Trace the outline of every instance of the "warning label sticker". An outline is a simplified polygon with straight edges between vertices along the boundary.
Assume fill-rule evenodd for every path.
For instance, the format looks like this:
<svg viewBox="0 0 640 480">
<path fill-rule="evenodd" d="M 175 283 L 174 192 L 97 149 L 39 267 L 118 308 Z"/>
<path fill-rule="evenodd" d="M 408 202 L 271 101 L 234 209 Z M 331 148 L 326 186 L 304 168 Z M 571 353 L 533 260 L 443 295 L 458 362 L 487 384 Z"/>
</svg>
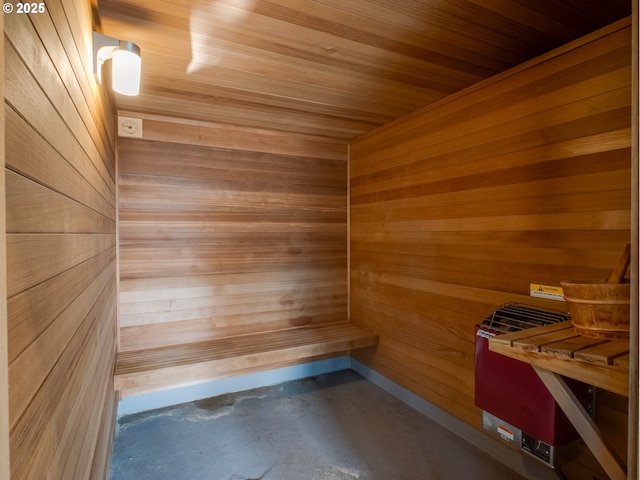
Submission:
<svg viewBox="0 0 640 480">
<path fill-rule="evenodd" d="M 500 436 L 507 440 L 513 441 L 514 439 L 514 432 L 511 430 L 507 428 L 502 425 L 498 424 L 497 427 L 497 431 Z"/>
<path fill-rule="evenodd" d="M 563 291 L 561 287 L 536 284 L 530 284 L 530 296 L 535 297 L 546 298 L 552 300 L 564 301 Z"/>
</svg>

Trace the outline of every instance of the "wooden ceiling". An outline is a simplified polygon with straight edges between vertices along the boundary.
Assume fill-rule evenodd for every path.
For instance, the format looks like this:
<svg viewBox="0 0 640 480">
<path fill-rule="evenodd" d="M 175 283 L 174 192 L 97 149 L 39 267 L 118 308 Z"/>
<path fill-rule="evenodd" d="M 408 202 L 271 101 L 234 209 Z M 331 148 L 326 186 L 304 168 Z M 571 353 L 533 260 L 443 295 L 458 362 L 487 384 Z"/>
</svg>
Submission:
<svg viewBox="0 0 640 480">
<path fill-rule="evenodd" d="M 631 0 L 99 0 L 99 11 L 103 33 L 135 42 L 141 47 L 143 63 L 141 94 L 137 97 L 115 96 L 118 110 L 220 123 L 283 130 L 350 140 L 358 135 L 631 14 Z"/>
</svg>

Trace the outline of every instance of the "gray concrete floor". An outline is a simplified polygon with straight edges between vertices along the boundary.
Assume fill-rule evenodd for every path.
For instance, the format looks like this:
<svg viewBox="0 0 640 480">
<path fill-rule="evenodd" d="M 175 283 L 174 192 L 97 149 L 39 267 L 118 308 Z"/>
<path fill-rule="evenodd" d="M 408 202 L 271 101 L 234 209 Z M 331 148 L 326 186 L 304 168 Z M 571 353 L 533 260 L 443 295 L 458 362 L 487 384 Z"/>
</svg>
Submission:
<svg viewBox="0 0 640 480">
<path fill-rule="evenodd" d="M 351 370 L 340 372 L 146 412 L 119 418 L 114 442 L 110 480 L 427 480 L 485 479 L 498 480 L 524 479 L 470 444 L 432 421 Z"/>
</svg>

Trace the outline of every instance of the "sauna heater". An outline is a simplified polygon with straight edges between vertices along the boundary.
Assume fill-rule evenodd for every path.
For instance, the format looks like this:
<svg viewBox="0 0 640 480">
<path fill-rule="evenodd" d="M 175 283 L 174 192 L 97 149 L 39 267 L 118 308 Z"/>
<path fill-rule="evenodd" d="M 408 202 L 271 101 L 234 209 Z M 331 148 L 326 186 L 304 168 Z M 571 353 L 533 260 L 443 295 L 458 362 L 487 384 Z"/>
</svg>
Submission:
<svg viewBox="0 0 640 480">
<path fill-rule="evenodd" d="M 551 467 L 556 467 L 575 456 L 579 438 L 578 434 L 530 365 L 488 350 L 488 338 L 502 334 L 569 320 L 569 315 L 558 311 L 514 303 L 509 303 L 498 308 L 476 327 L 475 376 L 475 403 L 483 411 L 483 429 L 515 448 L 533 456 Z M 593 389 L 585 384 L 564 378 L 568 385 L 588 411 L 592 411 L 593 402 L 592 395 Z"/>
</svg>

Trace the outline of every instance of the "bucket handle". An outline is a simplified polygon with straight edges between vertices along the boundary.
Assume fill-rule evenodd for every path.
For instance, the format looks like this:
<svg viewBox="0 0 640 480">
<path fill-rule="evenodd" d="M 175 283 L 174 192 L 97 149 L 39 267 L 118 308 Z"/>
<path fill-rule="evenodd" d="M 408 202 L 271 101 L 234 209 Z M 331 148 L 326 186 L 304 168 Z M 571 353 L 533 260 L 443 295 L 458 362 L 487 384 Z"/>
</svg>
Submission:
<svg viewBox="0 0 640 480">
<path fill-rule="evenodd" d="M 630 244 L 628 243 L 625 248 L 621 257 L 608 280 L 608 284 L 618 284 L 623 282 L 627 270 L 630 263 Z"/>
</svg>

